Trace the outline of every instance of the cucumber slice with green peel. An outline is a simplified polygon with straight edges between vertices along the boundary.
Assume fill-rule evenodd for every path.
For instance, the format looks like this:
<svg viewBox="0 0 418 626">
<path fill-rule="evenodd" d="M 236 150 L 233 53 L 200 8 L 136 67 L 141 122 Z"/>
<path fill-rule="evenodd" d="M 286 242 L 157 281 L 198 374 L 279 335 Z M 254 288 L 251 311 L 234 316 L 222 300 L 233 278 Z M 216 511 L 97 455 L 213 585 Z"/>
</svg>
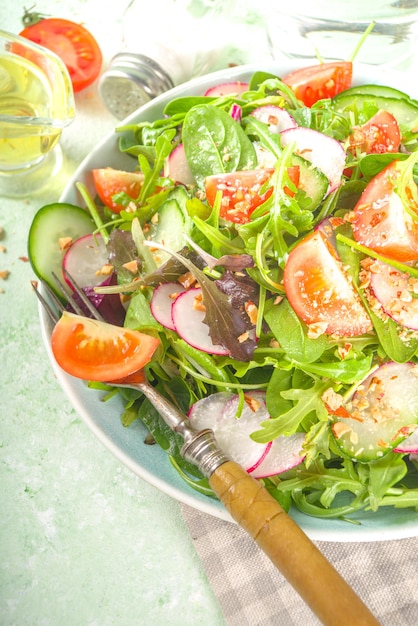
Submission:
<svg viewBox="0 0 418 626">
<path fill-rule="evenodd" d="M 352 87 L 342 92 L 335 97 L 334 100 L 339 97 L 352 96 L 356 95 L 361 94 L 367 95 L 373 97 L 387 97 L 407 100 L 408 101 L 413 101 L 409 95 L 395 88 L 386 86 L 370 84 L 361 85 Z"/>
<path fill-rule="evenodd" d="M 152 236 L 152 240 L 165 246 L 174 252 L 178 252 L 184 247 L 185 243 L 184 234 L 189 234 L 190 230 L 191 222 L 180 202 L 177 199 L 173 198 L 165 201 L 158 213 L 158 221 L 155 231 Z M 155 254 L 155 259 L 158 266 L 159 266 L 170 258 L 170 254 L 159 249 Z"/>
<path fill-rule="evenodd" d="M 333 98 L 333 107 L 335 111 L 347 115 L 351 112 L 357 113 L 362 111 L 367 103 L 375 105 L 376 111 L 380 109 L 385 110 L 392 114 L 397 120 L 399 125 L 408 128 L 415 127 L 418 121 L 418 104 L 409 99 L 403 99 L 396 97 L 379 96 L 359 93 L 351 95 L 345 91 Z M 371 113 L 368 118 L 372 117 Z"/>
<path fill-rule="evenodd" d="M 396 447 L 407 438 L 418 422 L 418 366 L 412 363 L 401 363 L 389 362 L 381 366 L 371 374 L 357 389 L 351 400 L 337 411 L 331 429 L 337 444 L 343 455 L 361 462 L 367 462 L 377 460 Z"/>
<path fill-rule="evenodd" d="M 68 238 L 74 241 L 80 237 L 92 233 L 95 229 L 95 225 L 89 213 L 84 209 L 75 205 L 64 203 L 54 203 L 41 207 L 35 215 L 30 228 L 28 238 L 28 258 L 37 277 L 46 282 L 61 299 L 63 294 L 57 289 L 56 283 L 52 275 L 53 271 L 60 278 L 62 278 L 62 263 L 65 252 L 59 242 Z"/>
<path fill-rule="evenodd" d="M 314 210 L 324 198 L 327 192 L 329 185 L 329 181 L 326 175 L 317 168 L 313 166 L 311 162 L 304 158 L 298 155 L 292 155 L 292 164 L 299 166 L 300 177 L 298 186 L 301 191 L 305 192 L 306 196 L 303 200 L 303 207 L 308 210 Z"/>
</svg>

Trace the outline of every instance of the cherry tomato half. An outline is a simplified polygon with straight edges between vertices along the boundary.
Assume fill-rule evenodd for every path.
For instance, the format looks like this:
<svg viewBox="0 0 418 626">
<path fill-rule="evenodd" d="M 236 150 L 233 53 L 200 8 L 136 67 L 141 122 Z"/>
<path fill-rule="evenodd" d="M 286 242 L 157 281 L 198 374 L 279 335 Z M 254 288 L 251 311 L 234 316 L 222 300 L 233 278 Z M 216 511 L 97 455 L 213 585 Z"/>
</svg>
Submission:
<svg viewBox="0 0 418 626">
<path fill-rule="evenodd" d="M 398 152 L 401 141 L 401 135 L 398 123 L 395 117 L 389 112 L 384 110 L 380 110 L 369 120 L 364 125 L 354 128 L 352 133 L 349 139 L 351 151 L 355 152 L 358 148 L 362 152 L 369 154 L 381 154 L 389 152 Z"/>
<path fill-rule="evenodd" d="M 363 245 L 387 257 L 404 262 L 415 261 L 418 257 L 418 224 L 405 209 L 401 198 L 396 192 L 394 188 L 401 171 L 402 164 L 395 160 L 387 166 L 369 182 L 354 209 L 353 219 L 351 219 L 354 238 Z M 413 179 L 410 184 L 415 185 Z"/>
<path fill-rule="evenodd" d="M 143 333 L 103 322 L 65 312 L 55 326 L 51 338 L 52 351 L 59 366 L 66 372 L 71 375 L 84 380 L 107 382 L 117 381 L 132 375 L 140 370 L 149 362 L 160 343 L 158 339 Z"/>
<path fill-rule="evenodd" d="M 113 212 L 118 213 L 126 207 L 113 201 L 113 196 L 118 193 L 124 192 L 135 201 L 138 198 L 144 178 L 143 174 L 139 172 L 128 172 L 107 167 L 99 169 L 92 170 L 93 178 L 97 193 L 104 205 L 111 209 Z"/>
<path fill-rule="evenodd" d="M 102 55 L 99 45 L 89 31 L 79 24 L 71 21 L 59 18 L 45 18 L 28 26 L 21 31 L 20 35 L 52 51 L 59 56 L 67 67 L 72 83 L 74 92 L 80 91 L 93 83 L 99 74 L 102 66 Z"/>
<path fill-rule="evenodd" d="M 209 176 L 205 180 L 205 189 L 208 202 L 213 207 L 218 190 L 222 191 L 222 198 L 220 212 L 222 218 L 235 223 L 247 223 L 253 211 L 270 197 L 273 191 L 272 187 L 268 188 L 264 194 L 259 193 L 262 186 L 273 174 L 274 168 L 262 168 L 254 170 L 239 171 Z M 299 183 L 299 177 L 300 171 L 298 166 L 288 167 L 288 174 L 290 179 L 297 187 Z M 290 196 L 295 194 L 288 187 L 283 190 Z"/>
<path fill-rule="evenodd" d="M 334 62 L 324 63 L 296 70 L 286 75 L 282 78 L 283 82 L 292 88 L 297 98 L 303 102 L 306 106 L 310 107 L 320 99 L 331 98 L 350 87 L 352 82 L 352 63 L 347 61 Z"/>
<path fill-rule="evenodd" d="M 305 238 L 292 249 L 287 260 L 284 273 L 284 287 L 290 304 L 298 316 L 308 325 L 316 325 L 317 329 L 312 330 L 322 333 L 348 337 L 361 335 L 371 329 L 371 322 L 344 270 L 335 250 L 330 245 L 321 231 L 317 230 Z"/>
</svg>

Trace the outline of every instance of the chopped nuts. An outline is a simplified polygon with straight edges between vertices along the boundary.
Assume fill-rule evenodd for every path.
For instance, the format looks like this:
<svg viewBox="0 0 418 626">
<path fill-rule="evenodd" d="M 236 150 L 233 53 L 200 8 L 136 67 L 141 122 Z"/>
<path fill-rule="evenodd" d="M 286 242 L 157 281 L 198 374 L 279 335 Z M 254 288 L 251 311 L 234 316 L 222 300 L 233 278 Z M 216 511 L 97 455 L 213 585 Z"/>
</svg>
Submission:
<svg viewBox="0 0 418 626">
<path fill-rule="evenodd" d="M 109 264 L 104 264 L 101 269 L 96 272 L 96 275 L 99 276 L 99 275 L 108 276 L 112 273 L 114 269 L 113 265 Z"/>
<path fill-rule="evenodd" d="M 258 315 L 258 309 L 256 305 L 252 302 L 251 301 L 247 301 L 244 306 L 246 312 L 248 316 L 251 323 L 255 325 L 257 323 Z"/>
<path fill-rule="evenodd" d="M 62 237 L 58 239 L 59 246 L 62 251 L 64 251 L 68 249 L 71 245 L 73 241 L 71 237 Z"/>
<path fill-rule="evenodd" d="M 193 274 L 189 271 L 182 275 L 178 278 L 178 282 L 185 288 L 188 289 L 193 286 L 196 282 L 196 279 Z"/>
<path fill-rule="evenodd" d="M 261 404 L 257 399 L 251 396 L 244 394 L 244 399 L 246 403 L 253 412 L 255 412 L 260 408 Z"/>
<path fill-rule="evenodd" d="M 138 264 L 136 260 L 132 260 L 123 264 L 123 267 L 127 270 L 132 274 L 136 274 L 138 271 Z"/>
<path fill-rule="evenodd" d="M 193 308 L 196 310 L 204 312 L 206 311 L 206 308 L 203 302 L 203 297 L 201 293 L 200 293 L 194 297 Z"/>
<path fill-rule="evenodd" d="M 351 427 L 346 424 L 342 422 L 335 422 L 331 427 L 331 429 L 334 435 L 337 439 L 341 438 L 343 435 L 348 433 L 352 431 Z"/>
</svg>

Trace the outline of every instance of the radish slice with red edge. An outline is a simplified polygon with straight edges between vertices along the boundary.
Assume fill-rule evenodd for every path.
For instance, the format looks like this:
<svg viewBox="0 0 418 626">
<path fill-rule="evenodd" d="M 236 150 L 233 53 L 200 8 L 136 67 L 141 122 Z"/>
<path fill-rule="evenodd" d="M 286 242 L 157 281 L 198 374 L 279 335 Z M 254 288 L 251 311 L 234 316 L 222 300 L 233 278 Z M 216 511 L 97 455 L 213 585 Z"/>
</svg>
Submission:
<svg viewBox="0 0 418 626">
<path fill-rule="evenodd" d="M 418 330 L 418 280 L 410 275 L 406 273 L 401 272 L 395 268 L 376 259 L 371 266 L 370 277 L 370 284 L 374 295 L 381 305 L 384 312 L 399 324 L 413 330 Z"/>
<path fill-rule="evenodd" d="M 288 129 L 297 127 L 297 124 L 293 117 L 285 110 L 275 105 L 264 105 L 253 110 L 249 115 L 268 125 L 270 132 L 275 133 L 276 134 Z"/>
<path fill-rule="evenodd" d="M 418 454 L 418 427 L 414 432 L 401 443 L 394 448 L 394 452 L 412 454 Z"/>
<path fill-rule="evenodd" d="M 305 433 L 295 433 L 291 435 L 281 435 L 272 441 L 272 445 L 262 461 L 254 470 L 250 471 L 251 475 L 255 478 L 264 478 L 280 474 L 293 468 L 302 463 L 306 455 L 305 454 L 302 447 L 306 437 Z"/>
<path fill-rule="evenodd" d="M 203 322 L 206 314 L 205 310 L 200 309 L 199 306 L 202 300 L 202 290 L 199 288 L 192 288 L 180 294 L 173 303 L 172 308 L 172 315 L 173 323 L 178 334 L 181 338 L 193 347 L 208 353 L 227 356 L 229 352 L 224 346 L 220 345 L 214 344 L 209 334 L 209 326 Z"/>
<path fill-rule="evenodd" d="M 345 152 L 341 144 L 336 140 L 320 132 L 307 128 L 297 127 L 284 130 L 281 134 L 281 138 L 282 146 L 295 145 L 295 152 L 312 163 L 317 168 L 329 179 L 329 183 L 328 194 L 341 184 L 346 158 Z"/>
<path fill-rule="evenodd" d="M 102 269 L 108 264 L 108 252 L 105 244 L 100 234 L 88 234 L 73 241 L 63 257 L 63 269 L 67 270 L 81 288 L 95 286 L 100 284 L 105 280 L 106 276 L 102 273 Z M 73 288 L 67 278 L 66 280 L 70 287 Z"/>
<path fill-rule="evenodd" d="M 165 327 L 171 330 L 176 330 L 172 315 L 172 305 L 179 294 L 184 292 L 185 288 L 178 283 L 174 282 L 160 284 L 154 291 L 150 303 L 151 313 L 157 321 Z"/>
<path fill-rule="evenodd" d="M 164 175 L 173 179 L 175 181 L 187 185 L 195 184 L 195 180 L 186 157 L 184 146 L 183 144 L 179 144 L 171 152 L 166 161 L 164 171 Z"/>
<path fill-rule="evenodd" d="M 204 96 L 217 97 L 227 95 L 239 95 L 243 93 L 249 89 L 249 83 L 237 81 L 236 82 L 232 82 L 220 84 L 212 87 L 207 90 L 204 94 Z"/>
<path fill-rule="evenodd" d="M 189 420 L 193 428 L 200 430 L 208 428 L 214 432 L 215 438 L 222 451 L 232 460 L 242 465 L 247 472 L 254 471 L 264 459 L 271 446 L 271 442 L 264 444 L 253 441 L 250 436 L 253 432 L 259 429 L 262 422 L 270 418 L 265 405 L 264 395 L 259 392 L 250 392 L 245 394 L 246 401 L 239 417 L 236 416 L 239 404 L 239 396 L 230 392 L 219 392 L 202 399 L 195 403 L 191 408 L 189 414 Z"/>
<path fill-rule="evenodd" d="M 371 373 L 357 389 L 351 400 L 343 405 L 343 411 L 335 416 L 335 421 L 331 428 L 338 445 L 345 454 L 361 462 L 366 462 L 378 459 L 394 448 L 398 448 L 401 444 L 410 434 L 418 421 L 418 366 L 412 363 L 403 363 L 389 362 L 382 365 Z"/>
</svg>

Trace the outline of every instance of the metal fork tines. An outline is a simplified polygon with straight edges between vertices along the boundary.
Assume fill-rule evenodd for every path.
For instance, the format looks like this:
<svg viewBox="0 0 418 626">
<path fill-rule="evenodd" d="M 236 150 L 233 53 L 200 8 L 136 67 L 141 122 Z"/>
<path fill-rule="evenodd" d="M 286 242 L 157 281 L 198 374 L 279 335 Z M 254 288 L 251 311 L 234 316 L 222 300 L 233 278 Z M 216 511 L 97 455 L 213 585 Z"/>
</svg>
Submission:
<svg viewBox="0 0 418 626">
<path fill-rule="evenodd" d="M 128 387 L 141 391 L 148 399 L 171 429 L 179 433 L 184 438 L 184 453 L 190 462 L 198 465 L 203 461 L 202 457 L 207 451 L 207 445 L 211 452 L 213 445 L 211 438 L 209 442 L 204 438 L 195 451 L 195 441 L 201 442 L 201 434 L 207 431 L 195 431 L 190 425 L 186 416 L 181 412 L 153 387 L 143 374 L 140 379 L 133 382 L 121 380 L 107 382 L 107 384 L 122 387 Z M 75 297 L 79 297 L 93 318 L 99 321 L 105 321 L 74 279 L 67 271 L 63 270 L 64 275 L 73 287 L 75 293 L 70 293 L 68 289 L 54 273 L 53 276 L 59 290 L 63 295 L 68 303 L 76 314 L 86 316 Z M 50 301 L 40 293 L 36 281 L 31 281 L 35 293 L 43 307 L 53 322 L 57 323 L 62 312 L 68 310 L 51 287 L 45 281 L 40 280 Z M 210 458 L 218 459 L 220 452 L 216 449 Z"/>
<path fill-rule="evenodd" d="M 56 323 L 64 310 L 68 310 L 68 307 L 72 309 L 75 314 L 84 316 L 90 314 L 90 316 L 99 321 L 105 321 L 100 313 L 70 273 L 64 268 L 63 273 L 73 288 L 73 293 L 53 271 L 52 274 L 58 290 L 63 296 L 68 304 L 67 308 L 48 283 L 41 279 L 40 281 L 48 297 L 49 301 L 43 296 L 39 289 L 36 281 L 32 281 L 32 285 L 37 296 L 43 307 L 52 321 Z M 85 306 L 84 310 L 81 304 Z M 56 307 L 55 311 L 53 306 Z"/>
</svg>

